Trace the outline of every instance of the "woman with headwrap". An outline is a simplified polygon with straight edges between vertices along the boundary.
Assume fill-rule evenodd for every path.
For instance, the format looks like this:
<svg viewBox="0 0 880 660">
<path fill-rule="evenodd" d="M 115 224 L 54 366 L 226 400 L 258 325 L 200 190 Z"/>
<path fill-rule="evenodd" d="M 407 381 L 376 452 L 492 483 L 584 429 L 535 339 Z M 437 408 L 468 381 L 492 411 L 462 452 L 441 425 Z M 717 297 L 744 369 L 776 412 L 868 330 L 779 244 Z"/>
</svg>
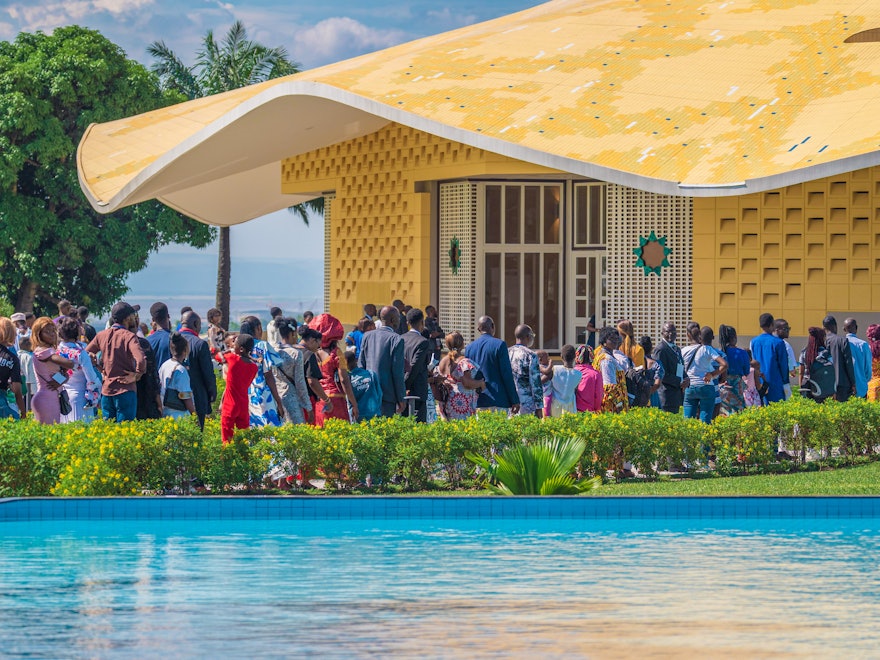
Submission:
<svg viewBox="0 0 880 660">
<path fill-rule="evenodd" d="M 866 335 L 870 346 L 872 357 L 872 377 L 868 384 L 867 400 L 872 401 L 880 401 L 880 325 L 873 324 L 868 327 Z"/>
<path fill-rule="evenodd" d="M 603 381 L 602 376 L 592 365 L 594 357 L 592 347 L 582 344 L 577 347 L 575 355 L 575 363 L 574 368 L 582 373 L 581 380 L 576 392 L 576 407 L 578 412 L 597 412 L 601 410 L 603 394 Z"/>
<path fill-rule="evenodd" d="M 338 343 L 343 339 L 344 329 L 340 321 L 329 314 L 320 314 L 311 320 L 309 327 L 322 333 L 321 347 L 316 354 L 321 373 L 321 386 L 332 401 L 331 410 L 325 410 L 325 406 L 319 404 L 315 411 L 315 424 L 322 428 L 326 419 L 334 418 L 356 422 L 359 414 L 357 402 L 351 387 L 346 360 L 343 352 Z M 350 405 L 352 418 L 349 415 L 349 407 L 345 405 L 346 399 Z"/>
</svg>

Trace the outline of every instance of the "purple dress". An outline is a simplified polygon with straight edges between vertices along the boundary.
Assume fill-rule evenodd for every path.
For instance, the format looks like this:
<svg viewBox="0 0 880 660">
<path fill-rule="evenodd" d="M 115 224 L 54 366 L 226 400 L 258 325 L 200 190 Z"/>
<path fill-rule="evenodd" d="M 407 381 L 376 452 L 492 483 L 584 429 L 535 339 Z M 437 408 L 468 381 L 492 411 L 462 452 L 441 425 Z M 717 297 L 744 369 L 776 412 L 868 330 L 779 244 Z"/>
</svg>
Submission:
<svg viewBox="0 0 880 660">
<path fill-rule="evenodd" d="M 54 424 L 60 422 L 59 391 L 50 389 L 48 385 L 53 375 L 59 372 L 59 366 L 48 360 L 56 353 L 54 348 L 44 348 L 34 352 L 33 364 L 37 378 L 37 391 L 32 400 L 31 405 L 35 420 L 44 424 Z"/>
</svg>

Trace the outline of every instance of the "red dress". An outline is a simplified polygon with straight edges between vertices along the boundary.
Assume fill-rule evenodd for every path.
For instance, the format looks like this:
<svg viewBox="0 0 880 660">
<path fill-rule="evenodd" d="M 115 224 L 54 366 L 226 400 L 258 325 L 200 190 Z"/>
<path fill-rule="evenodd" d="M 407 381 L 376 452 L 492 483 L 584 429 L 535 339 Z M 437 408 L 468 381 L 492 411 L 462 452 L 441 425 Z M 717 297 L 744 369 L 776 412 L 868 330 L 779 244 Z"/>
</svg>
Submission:
<svg viewBox="0 0 880 660">
<path fill-rule="evenodd" d="M 232 440 L 235 429 L 249 429 L 249 401 L 248 390 L 258 371 L 258 366 L 252 361 L 243 361 L 239 355 L 229 352 L 226 356 L 227 369 L 226 378 L 226 387 L 221 406 L 221 436 L 224 444 Z"/>
<path fill-rule="evenodd" d="M 331 412 L 323 412 L 324 404 L 320 402 L 315 403 L 315 422 L 317 427 L 323 427 L 325 419 L 335 418 L 350 421 L 346 396 L 342 389 L 339 371 L 348 371 L 344 366 L 345 362 L 341 357 L 339 349 L 335 348 L 331 351 L 324 351 L 326 358 L 322 361 L 320 354 L 317 357 L 322 376 L 321 384 L 325 392 L 332 400 L 333 408 Z"/>
</svg>

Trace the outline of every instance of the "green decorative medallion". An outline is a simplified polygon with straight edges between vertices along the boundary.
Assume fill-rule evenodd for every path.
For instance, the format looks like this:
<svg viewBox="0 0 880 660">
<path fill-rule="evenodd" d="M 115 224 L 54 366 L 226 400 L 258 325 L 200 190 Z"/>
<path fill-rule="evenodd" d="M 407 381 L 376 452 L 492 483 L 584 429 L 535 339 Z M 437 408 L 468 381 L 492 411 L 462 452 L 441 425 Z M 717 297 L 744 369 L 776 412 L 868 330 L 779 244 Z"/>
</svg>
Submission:
<svg viewBox="0 0 880 660">
<path fill-rule="evenodd" d="M 455 276 L 457 275 L 461 264 L 461 253 L 459 239 L 456 237 L 451 239 L 450 244 L 450 248 L 448 252 L 449 260 L 449 266 Z"/>
<path fill-rule="evenodd" d="M 653 273 L 659 276 L 663 267 L 671 267 L 667 257 L 673 251 L 666 246 L 667 237 L 665 236 L 658 238 L 653 230 L 649 237 L 639 237 L 640 246 L 637 248 L 633 248 L 633 252 L 638 258 L 634 265 L 637 268 L 643 268 L 645 277 Z"/>
</svg>

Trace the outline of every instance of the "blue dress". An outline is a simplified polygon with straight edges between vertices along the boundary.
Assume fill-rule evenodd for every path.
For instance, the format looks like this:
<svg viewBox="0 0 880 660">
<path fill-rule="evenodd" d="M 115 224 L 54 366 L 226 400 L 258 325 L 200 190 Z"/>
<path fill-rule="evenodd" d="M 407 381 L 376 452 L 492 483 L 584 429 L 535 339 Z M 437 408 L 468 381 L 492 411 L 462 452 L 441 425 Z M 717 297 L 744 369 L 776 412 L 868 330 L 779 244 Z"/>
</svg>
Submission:
<svg viewBox="0 0 880 660">
<path fill-rule="evenodd" d="M 258 367 L 257 373 L 248 390 L 249 400 L 250 425 L 255 427 L 271 425 L 280 426 L 282 423 L 272 394 L 267 384 L 265 375 L 273 366 L 280 368 L 282 362 L 281 358 L 271 347 L 267 341 L 261 340 L 255 342 L 254 348 L 250 355 L 251 359 Z"/>
</svg>

